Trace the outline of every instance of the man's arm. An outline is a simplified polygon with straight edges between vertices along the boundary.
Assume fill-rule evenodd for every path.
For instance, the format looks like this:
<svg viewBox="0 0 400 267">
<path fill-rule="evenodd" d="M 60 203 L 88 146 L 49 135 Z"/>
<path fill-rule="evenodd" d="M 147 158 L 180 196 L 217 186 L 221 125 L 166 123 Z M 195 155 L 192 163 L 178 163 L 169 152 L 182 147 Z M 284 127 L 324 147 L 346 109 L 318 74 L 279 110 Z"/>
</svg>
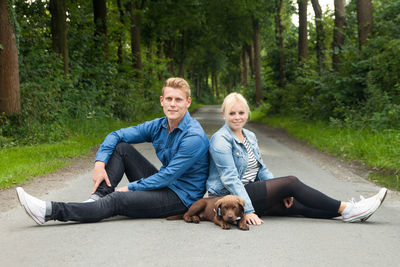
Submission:
<svg viewBox="0 0 400 267">
<path fill-rule="evenodd" d="M 151 133 L 155 131 L 154 123 L 152 122 L 148 122 L 127 128 L 124 128 L 117 131 L 112 132 L 108 134 L 103 142 L 100 147 L 96 155 L 96 161 L 103 161 L 106 165 L 110 157 L 118 143 L 122 142 L 131 143 L 129 144 L 137 143 L 150 142 L 152 141 L 152 137 Z"/>
<path fill-rule="evenodd" d="M 197 135 L 191 135 L 186 137 L 182 140 L 178 150 L 172 159 L 166 167 L 161 167 L 159 172 L 153 175 L 128 184 L 129 190 L 150 190 L 168 187 L 170 185 L 178 179 L 185 172 L 199 160 L 208 150 L 208 145 L 202 137 L 196 134 Z"/>
<path fill-rule="evenodd" d="M 134 126 L 127 128 L 121 129 L 117 131 L 110 133 L 105 139 L 101 145 L 96 155 L 96 160 L 92 178 L 94 185 L 93 189 L 92 194 L 96 191 L 99 185 L 104 181 L 106 181 L 107 186 L 111 186 L 107 173 L 105 169 L 105 166 L 118 143 L 123 142 L 129 143 L 133 143 L 150 142 L 152 138 L 150 133 L 154 125 L 150 122 L 145 122 L 145 123 Z"/>
</svg>

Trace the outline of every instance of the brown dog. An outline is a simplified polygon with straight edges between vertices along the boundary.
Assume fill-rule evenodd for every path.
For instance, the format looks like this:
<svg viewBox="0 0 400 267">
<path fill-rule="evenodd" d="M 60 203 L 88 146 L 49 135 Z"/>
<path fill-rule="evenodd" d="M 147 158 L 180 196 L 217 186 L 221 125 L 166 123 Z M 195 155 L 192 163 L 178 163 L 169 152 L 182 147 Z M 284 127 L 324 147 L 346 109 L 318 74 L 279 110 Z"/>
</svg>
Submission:
<svg viewBox="0 0 400 267">
<path fill-rule="evenodd" d="M 245 220 L 244 209 L 244 201 L 240 198 L 236 196 L 232 195 L 228 195 L 223 197 L 203 198 L 195 202 L 183 216 L 183 219 L 187 222 L 199 223 L 201 221 L 212 221 L 219 226 L 224 229 L 231 229 L 231 224 L 235 222 L 239 219 L 238 223 L 238 227 L 242 230 L 250 230 Z M 167 219 L 174 219 L 175 215 Z"/>
</svg>

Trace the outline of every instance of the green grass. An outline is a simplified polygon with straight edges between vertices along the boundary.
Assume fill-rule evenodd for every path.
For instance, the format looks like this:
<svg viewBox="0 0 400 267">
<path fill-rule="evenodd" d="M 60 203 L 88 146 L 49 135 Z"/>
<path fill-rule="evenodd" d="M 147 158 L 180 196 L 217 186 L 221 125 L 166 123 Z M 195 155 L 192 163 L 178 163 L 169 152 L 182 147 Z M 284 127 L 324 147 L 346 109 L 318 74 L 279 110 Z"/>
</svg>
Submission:
<svg viewBox="0 0 400 267">
<path fill-rule="evenodd" d="M 256 116 L 253 120 L 259 122 L 266 123 L 274 127 L 282 128 L 286 129 L 288 133 L 310 144 L 310 145 L 328 153 L 346 160 L 354 160 L 362 163 L 373 170 L 369 178 L 377 183 L 400 191 L 400 184 L 399 180 L 400 172 L 400 130 L 388 129 L 387 130 L 375 131 L 371 129 L 357 129 L 346 127 L 333 126 L 325 122 L 313 122 L 301 121 L 286 117 L 270 117 Z"/>
<path fill-rule="evenodd" d="M 101 143 L 109 132 L 133 125 L 137 124 L 137 122 L 123 122 L 115 120 L 91 120 L 82 121 L 72 121 L 66 124 L 69 133 L 68 138 L 59 142 L 42 144 L 30 146 L 19 146 L 8 148 L 1 148 L 0 153 L 0 189 L 23 184 L 28 180 L 34 177 L 41 176 L 55 171 L 71 163 L 71 159 L 86 155 L 91 151 L 91 149 Z"/>
</svg>

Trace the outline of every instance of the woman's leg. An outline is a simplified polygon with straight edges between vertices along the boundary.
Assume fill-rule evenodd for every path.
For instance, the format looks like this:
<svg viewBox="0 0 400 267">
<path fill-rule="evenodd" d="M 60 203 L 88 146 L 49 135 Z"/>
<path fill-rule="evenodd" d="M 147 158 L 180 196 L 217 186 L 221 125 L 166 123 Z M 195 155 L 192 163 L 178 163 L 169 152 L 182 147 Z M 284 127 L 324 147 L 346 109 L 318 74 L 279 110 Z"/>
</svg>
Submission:
<svg viewBox="0 0 400 267">
<path fill-rule="evenodd" d="M 118 192 L 114 192 L 105 196 L 97 201 L 86 203 L 74 203 L 52 202 L 52 213 L 46 216 L 46 220 L 72 221 L 87 222 L 96 222 L 109 217 L 120 215 L 127 216 L 133 218 L 161 218 L 184 213 L 187 209 L 176 194 L 168 188 L 158 190 L 148 191 Z"/>
<path fill-rule="evenodd" d="M 282 202 L 271 208 L 263 215 L 274 216 L 295 216 L 299 215 L 310 218 L 326 219 L 330 219 L 336 217 L 341 216 L 341 214 L 336 212 L 328 211 L 317 209 L 310 208 L 306 206 L 305 206 L 295 199 L 294 198 L 293 203 L 293 204 L 290 208 L 286 208 Z"/>
<path fill-rule="evenodd" d="M 298 201 L 300 205 L 294 205 L 292 210 L 288 209 L 287 213 L 293 215 L 296 213 L 300 213 L 296 215 L 301 215 L 320 218 L 333 217 L 341 216 L 338 212 L 342 202 L 331 198 L 317 190 L 314 189 L 304 184 L 297 177 L 292 176 L 285 177 L 267 180 L 265 184 L 267 189 L 267 196 L 266 200 L 267 202 L 266 211 L 270 210 L 274 207 L 281 204 L 283 199 L 287 197 L 294 197 Z"/>
<path fill-rule="evenodd" d="M 132 182 L 141 178 L 145 178 L 150 176 L 158 172 L 157 168 L 153 165 L 131 145 L 123 142 L 122 142 L 117 145 L 106 166 L 106 170 L 107 174 L 112 186 L 108 187 L 104 180 L 100 185 L 95 193 L 101 197 L 113 192 L 115 188 L 119 183 L 125 173 L 129 181 Z"/>
</svg>

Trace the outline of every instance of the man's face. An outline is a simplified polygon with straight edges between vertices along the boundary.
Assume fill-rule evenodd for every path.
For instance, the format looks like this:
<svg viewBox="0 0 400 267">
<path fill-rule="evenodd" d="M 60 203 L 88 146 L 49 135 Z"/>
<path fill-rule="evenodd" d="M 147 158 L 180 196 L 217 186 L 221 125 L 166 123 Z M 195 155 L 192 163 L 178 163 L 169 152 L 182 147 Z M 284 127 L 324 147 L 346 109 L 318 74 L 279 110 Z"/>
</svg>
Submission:
<svg viewBox="0 0 400 267">
<path fill-rule="evenodd" d="M 160 98 L 161 105 L 165 114 L 169 121 L 176 121 L 180 122 L 180 121 L 184 116 L 191 103 L 191 97 L 187 98 L 186 94 L 184 90 L 171 88 L 172 87 L 166 87 L 163 94 Z"/>
</svg>

